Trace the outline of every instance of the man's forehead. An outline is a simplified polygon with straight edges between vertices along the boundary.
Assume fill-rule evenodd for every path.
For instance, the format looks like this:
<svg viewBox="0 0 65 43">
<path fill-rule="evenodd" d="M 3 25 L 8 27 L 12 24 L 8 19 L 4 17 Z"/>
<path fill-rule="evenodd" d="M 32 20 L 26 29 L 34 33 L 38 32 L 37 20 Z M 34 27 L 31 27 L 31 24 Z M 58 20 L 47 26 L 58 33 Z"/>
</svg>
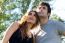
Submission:
<svg viewBox="0 0 65 43">
<path fill-rule="evenodd" d="M 45 5 L 40 5 L 37 7 L 48 7 Z"/>
</svg>

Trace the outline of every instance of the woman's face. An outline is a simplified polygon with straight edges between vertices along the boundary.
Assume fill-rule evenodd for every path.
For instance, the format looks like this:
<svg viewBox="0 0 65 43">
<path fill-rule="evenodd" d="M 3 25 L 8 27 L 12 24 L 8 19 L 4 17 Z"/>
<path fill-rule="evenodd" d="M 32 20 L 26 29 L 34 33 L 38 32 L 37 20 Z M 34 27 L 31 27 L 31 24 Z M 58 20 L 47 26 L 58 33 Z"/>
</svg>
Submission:
<svg viewBox="0 0 65 43">
<path fill-rule="evenodd" d="M 27 22 L 29 23 L 33 23 L 33 25 L 36 21 L 35 12 L 34 13 L 33 11 L 29 13 L 28 16 Z"/>
</svg>

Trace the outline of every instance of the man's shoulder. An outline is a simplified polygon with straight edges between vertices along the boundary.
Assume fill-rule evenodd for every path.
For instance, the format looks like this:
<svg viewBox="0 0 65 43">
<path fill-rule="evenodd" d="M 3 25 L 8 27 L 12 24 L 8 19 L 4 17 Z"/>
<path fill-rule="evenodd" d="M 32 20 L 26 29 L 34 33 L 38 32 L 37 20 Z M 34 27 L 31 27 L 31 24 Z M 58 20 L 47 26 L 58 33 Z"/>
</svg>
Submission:
<svg viewBox="0 0 65 43">
<path fill-rule="evenodd" d="M 63 22 L 55 20 L 49 20 L 48 23 L 51 24 L 60 25 L 65 24 Z"/>
<path fill-rule="evenodd" d="M 50 20 L 47 22 L 52 23 L 63 23 L 63 22 L 55 20 Z"/>
</svg>

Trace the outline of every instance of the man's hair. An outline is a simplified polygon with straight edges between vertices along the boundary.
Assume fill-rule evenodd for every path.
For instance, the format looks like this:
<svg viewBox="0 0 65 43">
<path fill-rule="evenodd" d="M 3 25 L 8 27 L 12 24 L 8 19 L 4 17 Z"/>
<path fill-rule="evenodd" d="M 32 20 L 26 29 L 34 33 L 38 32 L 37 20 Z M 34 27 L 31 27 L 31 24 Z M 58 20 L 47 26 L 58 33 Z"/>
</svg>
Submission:
<svg viewBox="0 0 65 43">
<path fill-rule="evenodd" d="M 51 13 L 51 8 L 49 4 L 50 3 L 42 2 L 40 3 L 39 4 L 39 5 L 46 6 L 47 6 L 48 10 L 48 13 Z"/>
</svg>

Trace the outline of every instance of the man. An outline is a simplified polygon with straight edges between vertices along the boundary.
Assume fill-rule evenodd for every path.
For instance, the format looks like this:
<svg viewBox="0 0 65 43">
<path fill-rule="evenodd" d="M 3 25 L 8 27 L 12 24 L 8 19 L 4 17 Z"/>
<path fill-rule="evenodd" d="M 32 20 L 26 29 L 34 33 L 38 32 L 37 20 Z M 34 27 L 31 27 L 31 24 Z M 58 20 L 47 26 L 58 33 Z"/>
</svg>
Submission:
<svg viewBox="0 0 65 43">
<path fill-rule="evenodd" d="M 50 15 L 51 13 L 51 9 L 49 4 L 44 2 L 41 2 L 37 8 L 37 12 L 40 14 L 38 14 L 40 19 L 41 25 L 41 29 L 47 33 L 43 36 L 44 33 L 40 35 L 37 34 L 36 39 L 37 43 L 61 43 L 61 38 L 59 34 L 61 34 L 65 35 L 65 25 L 62 23 L 58 21 L 49 20 Z"/>
</svg>

